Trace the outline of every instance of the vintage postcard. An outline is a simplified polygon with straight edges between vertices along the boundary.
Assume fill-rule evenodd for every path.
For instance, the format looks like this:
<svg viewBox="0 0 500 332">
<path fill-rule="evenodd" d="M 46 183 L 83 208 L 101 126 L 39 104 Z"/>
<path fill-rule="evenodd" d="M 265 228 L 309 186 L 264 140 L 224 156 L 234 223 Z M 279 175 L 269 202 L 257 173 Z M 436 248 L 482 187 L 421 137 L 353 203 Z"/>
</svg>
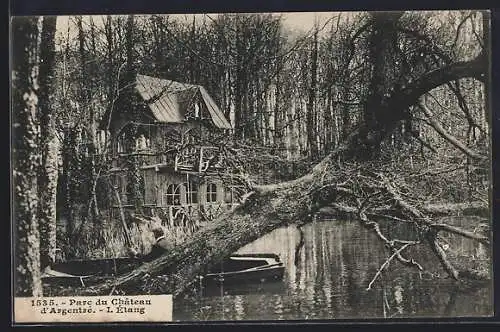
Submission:
<svg viewBox="0 0 500 332">
<path fill-rule="evenodd" d="M 434 11 L 250 13 L 14 17 L 11 22 L 12 226 L 13 323 L 168 322 L 403 318 L 482 317 L 493 315 L 491 190 L 490 15 L 486 10 Z"/>
</svg>

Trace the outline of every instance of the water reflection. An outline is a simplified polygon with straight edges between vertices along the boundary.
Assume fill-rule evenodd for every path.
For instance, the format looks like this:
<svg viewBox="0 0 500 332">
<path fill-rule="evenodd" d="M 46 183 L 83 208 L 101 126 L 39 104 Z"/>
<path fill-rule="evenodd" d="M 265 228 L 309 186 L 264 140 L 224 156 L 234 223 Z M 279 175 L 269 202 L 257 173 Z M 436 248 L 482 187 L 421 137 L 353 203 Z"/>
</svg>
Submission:
<svg viewBox="0 0 500 332">
<path fill-rule="evenodd" d="M 390 253 L 375 236 L 355 222 L 341 221 L 322 221 L 303 226 L 304 243 L 295 266 L 295 249 L 300 239 L 300 232 L 293 226 L 279 229 L 240 249 L 238 253 L 270 252 L 279 254 L 286 267 L 283 281 L 229 288 L 206 289 L 203 294 L 194 299 L 176 301 L 174 308 L 174 320 L 250 320 L 364 318 L 398 317 L 481 316 L 492 314 L 492 287 L 490 283 L 469 290 L 451 280 L 441 278 L 437 280 L 394 261 L 368 291 L 367 286 Z M 465 239 L 457 242 L 448 237 L 446 240 L 454 244 L 448 250 L 464 257 L 473 256 L 488 259 L 489 248 L 479 247 L 477 243 Z M 437 275 L 442 272 L 434 255 L 423 247 L 406 252 L 422 264 L 426 270 Z M 406 237 L 404 230 L 394 229 L 399 225 L 385 225 L 402 238 Z"/>
</svg>

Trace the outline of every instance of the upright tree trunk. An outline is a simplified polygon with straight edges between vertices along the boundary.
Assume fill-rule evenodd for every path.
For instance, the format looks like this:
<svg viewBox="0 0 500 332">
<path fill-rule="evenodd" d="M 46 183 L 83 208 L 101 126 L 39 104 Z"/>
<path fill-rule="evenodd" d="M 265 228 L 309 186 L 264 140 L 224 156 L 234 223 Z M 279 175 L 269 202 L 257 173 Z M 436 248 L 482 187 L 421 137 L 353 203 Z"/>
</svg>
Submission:
<svg viewBox="0 0 500 332">
<path fill-rule="evenodd" d="M 193 52 L 189 52 L 189 75 L 190 83 L 191 83 L 195 84 L 199 78 L 196 74 L 195 72 L 196 62 L 195 56 Z M 190 46 L 193 50 L 197 49 L 196 30 L 196 16 L 193 16 L 192 27 L 190 33 Z"/>
<path fill-rule="evenodd" d="M 40 150 L 42 154 L 42 161 L 38 178 L 39 204 L 40 244 L 41 266 L 42 269 L 55 261 L 56 243 L 56 207 L 58 166 L 53 103 L 54 83 L 55 42 L 56 20 L 56 16 L 48 16 L 43 18 L 40 56 L 41 58 L 39 79 L 40 83 L 39 103 L 40 109 Z"/>
<path fill-rule="evenodd" d="M 349 35 L 343 38 L 340 45 L 340 58 L 342 62 L 342 65 L 339 71 L 339 85 L 340 98 L 346 101 L 345 103 L 337 104 L 340 109 L 341 124 L 341 133 L 339 133 L 341 140 L 345 140 L 348 136 L 351 129 L 351 115 L 349 112 L 349 105 L 347 102 L 350 98 L 350 88 L 351 84 L 350 79 L 350 72 L 349 68 L 354 55 L 354 42 Z"/>
<path fill-rule="evenodd" d="M 491 45 L 490 28 L 491 28 L 490 23 L 490 13 L 486 11 L 482 11 L 482 16 L 483 41 L 483 49 L 485 60 L 491 63 L 491 54 L 490 49 Z M 491 122 L 492 117 L 491 112 L 490 87 L 491 79 L 491 72 L 488 72 L 486 75 L 487 78 L 484 85 L 485 114 L 486 120 L 490 128 Z"/>
<path fill-rule="evenodd" d="M 134 38 L 134 15 L 129 15 L 127 19 L 126 28 L 126 68 L 123 80 L 121 80 L 121 87 L 123 90 L 122 107 L 129 110 L 131 115 L 132 123 L 129 127 L 127 137 L 127 152 L 132 153 L 135 149 L 135 140 L 138 136 L 138 127 L 137 123 L 141 120 L 136 99 L 134 93 L 134 84 L 136 77 L 136 66 L 135 59 L 136 59 L 134 47 L 135 43 Z M 130 156 L 128 160 L 127 171 L 127 182 L 129 198 L 130 201 L 127 203 L 134 205 L 136 210 L 141 210 L 143 200 L 141 186 L 141 175 L 139 171 L 137 156 Z"/>
<path fill-rule="evenodd" d="M 299 146 L 299 138 L 298 134 L 299 130 L 299 121 L 297 118 L 298 106 L 294 96 L 290 96 L 290 108 L 287 112 L 287 133 L 288 149 L 287 154 L 289 159 L 294 159 L 300 153 Z"/>
<path fill-rule="evenodd" d="M 392 131 L 392 126 L 395 125 L 394 116 L 391 111 L 383 105 L 384 100 L 392 94 L 394 85 L 400 73 L 400 67 L 397 60 L 397 23 L 402 13 L 382 12 L 376 12 L 372 14 L 372 28 L 373 30 L 370 41 L 370 53 L 372 64 L 372 71 L 370 89 L 370 94 L 365 106 L 364 113 L 365 132 L 363 133 L 365 141 L 364 146 L 360 151 L 367 157 L 374 157 L 380 153 L 380 145 L 381 141 L 389 131 Z"/>
<path fill-rule="evenodd" d="M 274 142 L 274 136 L 272 132 L 272 127 L 273 129 L 274 122 L 272 118 L 273 111 L 275 110 L 276 98 L 276 89 L 267 86 L 267 90 L 265 94 L 266 97 L 265 102 L 265 117 L 264 134 L 266 138 L 267 145 L 276 145 L 276 142 Z"/>
<path fill-rule="evenodd" d="M 243 91 L 243 96 L 244 114 L 246 114 L 246 119 L 244 123 L 245 131 L 245 137 L 250 140 L 255 141 L 258 137 L 258 132 L 259 118 L 257 112 L 255 108 L 255 86 L 251 79 L 247 84 L 247 88 Z"/>
<path fill-rule="evenodd" d="M 98 149 L 97 133 L 98 128 L 96 112 L 96 103 L 90 102 L 89 108 L 90 126 L 90 135 L 89 154 L 91 157 L 91 169 L 90 171 L 92 180 L 91 191 L 91 199 L 89 205 L 89 215 L 91 215 L 96 223 L 98 221 L 99 213 L 99 207 L 97 201 L 97 195 L 96 191 L 98 178 L 98 174 L 96 165 Z M 93 54 L 97 54 L 95 35 L 95 26 L 91 17 L 91 42 Z M 96 77 L 98 74 L 98 69 L 94 62 L 89 68 L 89 73 L 92 78 Z M 99 89 L 98 88 L 95 83 L 94 79 L 91 78 L 90 85 L 89 101 L 92 99 L 92 92 Z"/>
<path fill-rule="evenodd" d="M 76 129 L 68 124 L 64 132 L 64 138 L 62 144 L 62 172 L 59 181 L 61 188 L 61 193 L 64 200 L 63 210 L 66 223 L 66 234 L 70 236 L 74 235 L 74 231 L 76 224 L 75 215 L 78 186 L 76 182 L 78 165 L 78 161 L 76 158 L 78 152 L 76 148 L 77 144 Z"/>
<path fill-rule="evenodd" d="M 281 154 L 286 146 L 284 136 L 285 131 L 284 127 L 285 117 L 285 111 L 284 107 L 281 107 L 282 103 L 281 102 L 281 83 L 279 77 L 280 77 L 278 73 L 276 80 L 275 91 L 274 101 L 275 99 L 274 108 L 274 138 L 273 136 L 274 143 L 278 150 L 281 156 Z"/>
<path fill-rule="evenodd" d="M 341 132 L 341 139 L 344 140 L 348 137 L 351 129 L 351 117 L 349 104 L 347 102 L 340 104 L 341 110 L 341 121 L 342 125 Z M 350 85 L 348 76 L 349 70 L 348 68 L 350 60 L 346 65 L 342 75 L 341 82 L 341 97 L 347 101 L 349 100 Z"/>
<path fill-rule="evenodd" d="M 336 117 L 334 113 L 332 98 L 332 89 L 328 88 L 325 108 L 324 113 L 324 121 L 325 125 L 324 132 L 324 149 L 325 154 L 334 149 L 336 145 L 336 142 L 334 138 L 334 131 L 337 128 L 336 123 Z"/>
<path fill-rule="evenodd" d="M 116 96 L 115 95 L 115 88 L 114 74 L 115 76 L 114 69 L 114 57 L 113 52 L 115 47 L 114 43 L 113 32 L 112 18 L 108 15 L 105 22 L 104 26 L 106 38 L 107 55 L 107 76 L 106 74 L 107 80 L 106 80 L 108 91 L 108 98 L 110 102 L 109 108 L 113 107 L 114 100 Z"/>
<path fill-rule="evenodd" d="M 88 204 L 88 218 L 96 222 L 99 214 L 96 195 L 96 183 L 97 179 L 96 162 L 96 133 L 97 127 L 96 123 L 95 108 L 92 99 L 92 93 L 94 90 L 93 77 L 98 74 L 92 70 L 94 66 L 90 65 L 85 46 L 85 33 L 82 22 L 82 17 L 80 16 L 77 21 L 78 29 L 79 48 L 80 58 L 80 103 L 85 112 L 84 116 L 86 120 L 86 128 L 88 135 L 88 141 L 85 146 L 89 156 L 89 161 L 88 176 L 91 180 L 89 188 L 89 193 L 87 198 Z M 95 39 L 93 23 L 91 23 L 91 41 L 94 48 L 95 55 Z M 88 113 L 88 119 L 85 117 Z"/>
<path fill-rule="evenodd" d="M 311 73 L 310 71 L 311 78 L 308 95 L 307 112 L 306 118 L 307 124 L 307 139 L 309 150 L 309 156 L 312 161 L 318 158 L 317 134 L 316 125 L 316 112 L 315 105 L 317 84 L 318 48 L 318 28 L 316 25 L 313 42 L 311 56 Z"/>
<path fill-rule="evenodd" d="M 297 140 L 298 144 L 297 146 L 298 156 L 302 157 L 304 155 L 304 151 L 308 148 L 304 146 L 304 140 L 307 144 L 307 142 L 304 138 L 303 132 L 304 132 L 303 128 L 306 121 L 304 121 L 303 112 L 303 101 L 302 97 L 297 98 L 295 113 L 296 111 L 297 136 Z"/>
<path fill-rule="evenodd" d="M 245 133 L 246 117 L 245 119 L 246 114 L 244 114 L 246 110 L 243 110 L 243 96 L 245 92 L 243 86 L 243 71 L 242 48 L 243 48 L 242 41 L 240 37 L 239 26 L 240 25 L 236 24 L 236 32 L 234 51 L 235 55 L 234 56 L 235 73 L 234 77 L 235 93 L 235 139 L 241 139 L 245 138 Z"/>
<path fill-rule="evenodd" d="M 38 190 L 37 177 L 40 165 L 40 157 L 39 142 L 40 134 L 37 126 L 38 106 L 38 39 L 39 35 L 38 18 L 30 17 L 20 17 L 12 20 L 13 66 L 12 78 L 13 92 L 12 96 L 13 144 L 12 156 L 13 164 L 14 214 L 13 218 L 14 224 L 15 250 L 14 254 L 15 276 L 15 296 L 42 296 L 42 287 L 40 275 L 40 251 L 38 217 Z"/>
</svg>

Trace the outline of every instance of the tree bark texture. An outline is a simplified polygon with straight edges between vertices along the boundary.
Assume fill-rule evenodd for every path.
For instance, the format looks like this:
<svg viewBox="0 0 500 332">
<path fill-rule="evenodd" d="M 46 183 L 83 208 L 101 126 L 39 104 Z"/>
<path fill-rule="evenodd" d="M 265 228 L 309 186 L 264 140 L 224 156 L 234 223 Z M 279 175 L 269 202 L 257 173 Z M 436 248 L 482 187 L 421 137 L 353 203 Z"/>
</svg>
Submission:
<svg viewBox="0 0 500 332">
<path fill-rule="evenodd" d="M 307 109 L 306 122 L 307 120 L 307 136 L 309 151 L 309 156 L 312 161 L 318 158 L 317 135 L 316 110 L 315 105 L 317 86 L 317 78 L 318 56 L 318 28 L 316 25 L 316 29 L 314 33 L 311 56 L 311 62 L 310 83 L 308 96 Z"/>
<path fill-rule="evenodd" d="M 393 92 L 395 83 L 398 79 L 400 75 L 400 66 L 398 60 L 397 44 L 398 40 L 398 35 L 397 24 L 402 13 L 380 12 L 376 12 L 372 14 L 372 33 L 370 39 L 370 56 L 372 64 L 370 91 L 364 110 L 364 119 L 366 131 L 363 134 L 367 142 L 366 146 L 367 150 L 366 156 L 370 157 L 378 155 L 380 151 L 380 144 L 384 137 L 388 131 L 385 127 L 387 123 L 393 125 L 394 120 L 392 114 L 395 111 L 382 107 L 385 101 Z"/>
<path fill-rule="evenodd" d="M 40 49 L 40 73 L 39 77 L 40 85 L 40 106 L 40 149 L 42 152 L 42 161 L 38 178 L 39 202 L 40 253 L 42 269 L 55 261 L 56 247 L 56 208 L 57 186 L 58 169 L 54 115 L 53 102 L 52 97 L 54 93 L 53 85 L 54 79 L 55 43 L 56 17 L 47 16 L 43 18 L 42 33 Z"/>
<path fill-rule="evenodd" d="M 15 18 L 12 23 L 13 43 L 12 103 L 13 148 L 12 153 L 13 166 L 14 212 L 15 263 L 15 296 L 42 296 L 42 288 L 40 276 L 40 251 L 37 209 L 38 203 L 37 177 L 40 165 L 40 151 L 38 145 L 40 134 L 37 124 L 38 108 L 38 54 L 39 22 L 38 18 Z"/>
</svg>

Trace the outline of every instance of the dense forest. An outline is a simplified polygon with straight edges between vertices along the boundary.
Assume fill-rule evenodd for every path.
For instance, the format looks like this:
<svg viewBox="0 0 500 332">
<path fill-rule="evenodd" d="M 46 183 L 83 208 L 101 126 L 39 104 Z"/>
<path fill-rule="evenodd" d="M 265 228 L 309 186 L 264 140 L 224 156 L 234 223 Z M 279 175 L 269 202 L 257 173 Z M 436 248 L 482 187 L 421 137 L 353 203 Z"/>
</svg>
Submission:
<svg viewBox="0 0 500 332">
<path fill-rule="evenodd" d="M 293 223 L 299 226 L 312 220 L 319 212 L 351 216 L 376 233 L 401 263 L 419 268 L 419 263 L 402 252 L 413 245 L 430 245 L 448 274 L 458 280 L 461 268 L 454 265 L 439 244 L 439 233 L 449 232 L 488 243 L 490 228 L 487 220 L 478 232 L 434 221 L 436 214 L 463 212 L 463 208 L 488 208 L 490 184 L 489 14 L 476 11 L 441 12 L 333 13 L 328 19 L 316 20 L 308 31 L 297 31 L 286 25 L 282 14 L 229 14 L 184 16 L 175 15 L 66 17 L 62 25 L 57 17 L 17 18 L 12 22 L 12 142 L 16 292 L 20 295 L 42 295 L 41 271 L 61 253 L 66 257 L 110 256 L 113 241 L 120 241 L 125 249 L 145 240 L 140 225 L 127 225 L 139 239 L 112 238 L 122 231 L 120 219 L 107 214 L 113 189 L 108 176 L 112 161 L 109 135 L 102 123 L 112 110 L 133 110 L 134 101 L 123 97 L 137 74 L 141 74 L 205 86 L 232 124 L 232 133 L 211 142 L 222 147 L 229 170 L 237 169 L 238 179 L 245 188 L 241 204 L 180 241 L 172 252 L 114 281 L 81 292 L 99 293 L 134 284 L 153 293 L 149 275 L 165 275 L 160 288 L 180 295 L 198 272 L 247 243 L 280 226 Z M 405 241 L 380 232 L 379 218 L 415 223 L 415 231 L 424 234 L 421 241 Z M 136 220 L 147 219 L 138 208 Z"/>
</svg>

